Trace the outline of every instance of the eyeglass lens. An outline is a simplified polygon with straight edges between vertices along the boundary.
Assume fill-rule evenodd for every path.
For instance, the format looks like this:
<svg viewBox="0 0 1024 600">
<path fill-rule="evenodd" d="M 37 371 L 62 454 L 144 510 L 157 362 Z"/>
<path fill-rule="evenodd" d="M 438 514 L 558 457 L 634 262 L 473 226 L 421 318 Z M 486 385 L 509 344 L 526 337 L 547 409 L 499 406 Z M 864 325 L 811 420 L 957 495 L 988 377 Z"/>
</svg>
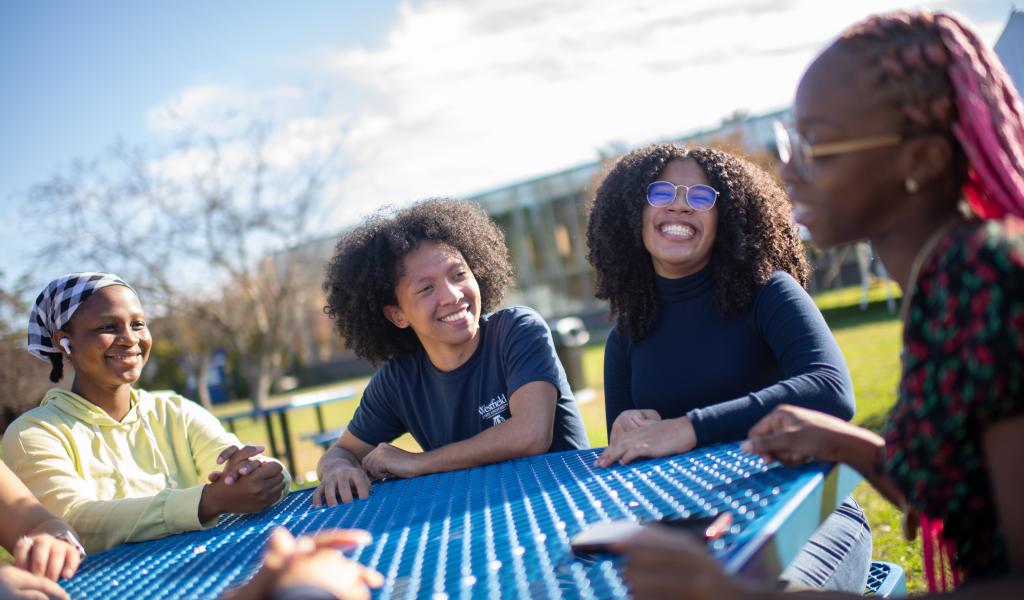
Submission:
<svg viewBox="0 0 1024 600">
<path fill-rule="evenodd" d="M 703 211 L 710 210 L 714 205 L 718 193 L 712 187 L 701 184 L 696 184 L 692 186 L 678 186 L 686 189 L 685 198 L 687 203 L 692 210 Z M 667 206 L 675 200 L 677 193 L 677 186 L 669 182 L 657 181 L 649 185 L 647 195 L 649 203 L 655 206 Z"/>
<path fill-rule="evenodd" d="M 810 174 L 810 159 L 806 143 L 800 135 L 793 129 L 785 127 L 781 122 L 777 121 L 773 124 L 776 145 L 780 160 L 784 164 L 792 164 L 801 175 L 808 178 Z"/>
</svg>

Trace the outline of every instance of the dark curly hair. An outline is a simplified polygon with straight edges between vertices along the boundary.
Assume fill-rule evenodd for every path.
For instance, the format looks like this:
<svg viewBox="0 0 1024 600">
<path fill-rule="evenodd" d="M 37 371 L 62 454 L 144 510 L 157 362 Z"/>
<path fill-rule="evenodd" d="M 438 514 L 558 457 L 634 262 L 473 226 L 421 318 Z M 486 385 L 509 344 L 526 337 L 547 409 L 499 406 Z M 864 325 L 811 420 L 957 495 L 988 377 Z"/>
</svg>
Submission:
<svg viewBox="0 0 1024 600">
<path fill-rule="evenodd" d="M 414 352 L 422 346 L 412 329 L 399 329 L 384 317 L 383 307 L 397 304 L 394 288 L 400 276 L 401 259 L 426 241 L 439 242 L 459 251 L 477 280 L 480 290 L 482 311 L 489 312 L 499 305 L 513 279 L 513 271 L 503 232 L 477 204 L 445 198 L 431 198 L 397 211 L 391 207 L 379 210 L 359 226 L 342 237 L 328 266 L 324 286 L 328 301 L 324 311 L 334 322 L 347 347 L 375 365 L 394 357 Z"/>
<path fill-rule="evenodd" d="M 657 179 L 671 160 L 694 160 L 703 170 L 712 186 L 719 191 L 717 234 L 710 254 L 716 307 L 725 316 L 738 315 L 750 308 L 757 289 L 767 283 L 775 270 L 786 271 L 805 287 L 810 271 L 796 224 L 792 219 L 791 206 L 783 190 L 766 172 L 749 161 L 713 148 L 657 144 L 635 150 L 621 157 L 600 184 L 591 203 L 587 233 L 588 259 L 597 272 L 596 297 L 610 301 L 610 315 L 616 318 L 616 328 L 633 342 L 652 334 L 659 317 L 660 306 L 652 260 L 642 241 L 642 215 L 646 202 L 645 187 Z"/>
</svg>

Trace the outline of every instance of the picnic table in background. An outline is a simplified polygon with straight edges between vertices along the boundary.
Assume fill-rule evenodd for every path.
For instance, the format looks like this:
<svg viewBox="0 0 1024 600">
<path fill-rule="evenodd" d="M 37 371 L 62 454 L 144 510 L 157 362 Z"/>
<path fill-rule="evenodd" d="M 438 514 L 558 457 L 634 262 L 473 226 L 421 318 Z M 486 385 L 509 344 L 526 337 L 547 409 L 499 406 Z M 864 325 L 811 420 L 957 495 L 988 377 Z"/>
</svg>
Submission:
<svg viewBox="0 0 1024 600">
<path fill-rule="evenodd" d="M 225 516 L 217 527 L 144 543 L 126 544 L 88 557 L 76 577 L 62 583 L 73 597 L 136 598 L 213 597 L 249 579 L 258 569 L 264 543 L 272 527 L 285 526 L 296 536 L 334 528 L 358 527 L 371 531 L 374 542 L 348 555 L 381 572 L 387 580 L 376 598 L 454 597 L 477 598 L 626 598 L 629 594 L 620 576 L 620 559 L 607 555 L 575 556 L 569 548 L 570 538 L 591 523 L 619 519 L 647 521 L 670 517 L 696 517 L 731 511 L 735 520 L 726 534 L 708 546 L 728 571 L 763 580 L 776 578 L 828 514 L 846 497 L 861 478 L 848 467 L 816 462 L 789 469 L 740 451 L 737 444 L 722 444 L 674 456 L 603 469 L 592 466 L 600 450 L 569 451 L 507 461 L 482 467 L 375 484 L 370 498 L 331 508 L 313 508 L 310 489 L 290 494 L 280 505 L 262 514 Z"/>
<path fill-rule="evenodd" d="M 235 423 L 238 419 L 245 418 L 264 421 L 267 433 L 270 455 L 276 458 L 286 458 L 290 472 L 297 482 L 301 482 L 303 478 L 298 469 L 297 459 L 292 439 L 289 417 L 289 411 L 306 407 L 315 407 L 319 436 L 315 437 L 314 441 L 322 436 L 326 436 L 333 432 L 327 432 L 323 410 L 324 405 L 340 401 L 349 400 L 355 397 L 355 391 L 348 386 L 292 395 L 287 401 L 267 406 L 257 410 L 249 409 L 241 410 L 218 415 L 232 433 L 235 433 Z M 279 446 L 273 427 L 273 418 L 276 414 L 281 432 L 282 442 Z"/>
</svg>

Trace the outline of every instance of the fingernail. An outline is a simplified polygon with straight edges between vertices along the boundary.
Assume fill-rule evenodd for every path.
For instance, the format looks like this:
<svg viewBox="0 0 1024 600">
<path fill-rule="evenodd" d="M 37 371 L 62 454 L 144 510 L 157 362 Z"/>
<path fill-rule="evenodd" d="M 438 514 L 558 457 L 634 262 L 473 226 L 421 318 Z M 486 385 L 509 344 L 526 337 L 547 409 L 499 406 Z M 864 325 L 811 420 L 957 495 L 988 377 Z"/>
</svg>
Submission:
<svg viewBox="0 0 1024 600">
<path fill-rule="evenodd" d="M 740 451 L 751 453 L 753 449 L 753 443 L 749 440 L 744 440 L 740 445 Z"/>
<path fill-rule="evenodd" d="M 228 485 L 232 484 L 234 480 L 235 479 L 231 476 L 229 476 L 225 478 L 225 483 Z"/>
</svg>

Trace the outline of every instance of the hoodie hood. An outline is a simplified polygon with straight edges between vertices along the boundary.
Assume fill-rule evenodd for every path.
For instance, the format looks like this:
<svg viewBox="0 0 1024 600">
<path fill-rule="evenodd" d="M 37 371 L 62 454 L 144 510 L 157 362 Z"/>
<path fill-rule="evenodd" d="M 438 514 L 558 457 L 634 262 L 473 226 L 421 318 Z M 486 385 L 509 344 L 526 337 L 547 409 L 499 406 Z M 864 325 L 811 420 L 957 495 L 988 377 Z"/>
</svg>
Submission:
<svg viewBox="0 0 1024 600">
<path fill-rule="evenodd" d="M 79 395 L 61 388 L 55 388 L 47 391 L 39 406 L 49 406 L 85 423 L 99 427 L 124 427 L 132 425 L 140 420 L 139 403 L 142 397 L 138 390 L 131 388 L 130 408 L 125 417 L 119 422 L 115 420 L 101 408 Z"/>
</svg>

